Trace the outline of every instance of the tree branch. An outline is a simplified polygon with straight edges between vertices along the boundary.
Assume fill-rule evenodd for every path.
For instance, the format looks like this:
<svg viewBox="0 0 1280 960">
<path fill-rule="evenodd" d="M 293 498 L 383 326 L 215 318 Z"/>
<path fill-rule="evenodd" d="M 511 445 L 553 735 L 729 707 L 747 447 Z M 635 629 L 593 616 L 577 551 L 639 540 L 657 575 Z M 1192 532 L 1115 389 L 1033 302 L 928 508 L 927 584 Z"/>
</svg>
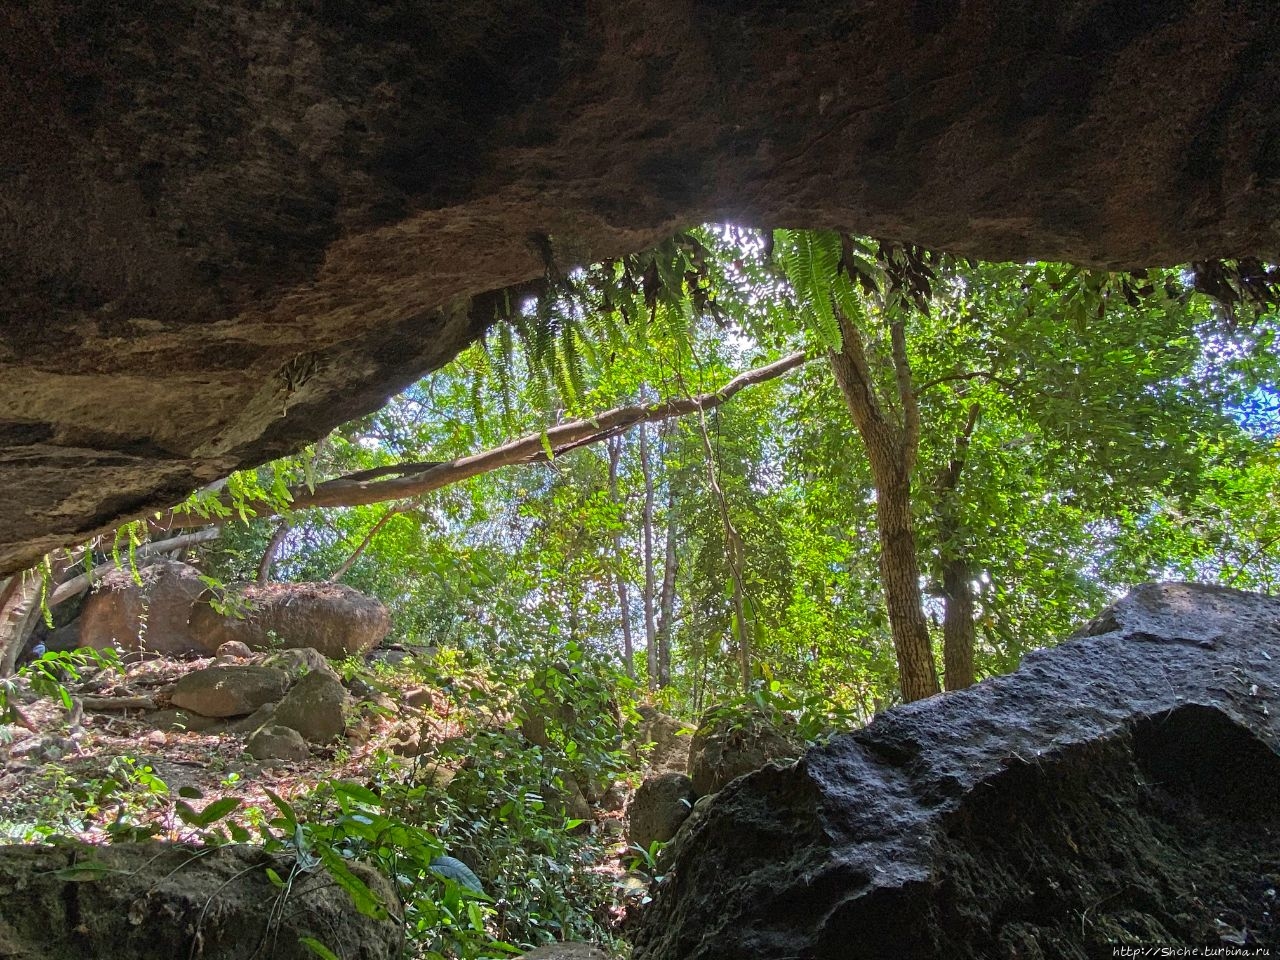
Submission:
<svg viewBox="0 0 1280 960">
<path fill-rule="evenodd" d="M 967 459 L 967 454 L 971 439 L 979 418 L 981 410 L 980 404 L 976 402 L 970 405 L 966 423 L 957 439 L 952 457 L 947 465 L 940 470 L 935 482 L 935 489 L 940 493 L 950 493 L 956 490 Z"/>
<path fill-rule="evenodd" d="M 736 376 L 715 392 L 661 402 L 617 407 L 594 416 L 555 425 L 542 432 L 528 434 L 496 448 L 432 466 L 388 480 L 355 479 L 345 476 L 317 484 L 312 490 L 304 486 L 291 489 L 290 510 L 331 507 L 349 507 L 417 497 L 449 485 L 510 465 L 550 461 L 547 446 L 555 455 L 582 445 L 603 441 L 638 424 L 664 420 L 718 407 L 747 387 L 772 380 L 802 365 L 807 359 L 804 353 L 794 353 L 770 364 Z M 220 524 L 222 519 L 177 510 L 161 523 L 162 529 L 193 528 Z M 264 501 L 246 505 L 260 517 L 276 515 L 278 507 Z"/>
<path fill-rule="evenodd" d="M 370 529 L 357 547 L 338 567 L 329 578 L 327 582 L 336 583 L 341 580 L 363 553 L 383 527 L 393 518 L 404 511 L 406 507 L 391 507 Z"/>
<path fill-rule="evenodd" d="M 927 381 L 916 388 L 915 393 L 918 398 L 929 389 L 944 383 L 965 380 L 982 379 L 999 384 L 1009 390 L 1014 389 L 1023 382 L 1023 378 L 1008 379 L 997 376 L 993 370 L 978 370 L 944 376 Z"/>
<path fill-rule="evenodd" d="M 277 554 L 291 527 L 291 522 L 287 518 L 279 523 L 265 549 L 258 568 L 258 582 L 263 583 L 269 582 L 272 568 Z"/>
<path fill-rule="evenodd" d="M 75 596 L 89 588 L 91 584 L 116 568 L 114 561 L 109 561 L 94 567 L 92 571 L 72 578 L 59 585 L 51 592 L 46 601 L 47 606 L 51 608 Z M 142 545 L 135 552 L 135 559 L 141 559 L 175 550 L 182 549 L 215 539 L 221 534 L 220 528 L 204 530 Z"/>
</svg>

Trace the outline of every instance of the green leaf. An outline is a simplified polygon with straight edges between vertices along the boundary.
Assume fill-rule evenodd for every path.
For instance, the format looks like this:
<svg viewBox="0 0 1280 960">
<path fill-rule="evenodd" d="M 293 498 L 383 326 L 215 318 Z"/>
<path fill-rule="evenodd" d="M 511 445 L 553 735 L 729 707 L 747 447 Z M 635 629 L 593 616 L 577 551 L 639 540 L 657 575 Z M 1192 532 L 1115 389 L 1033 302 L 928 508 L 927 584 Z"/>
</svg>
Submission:
<svg viewBox="0 0 1280 960">
<path fill-rule="evenodd" d="M 298 824 L 297 816 L 293 807 L 269 788 L 264 787 L 263 791 L 277 808 L 286 822 L 290 832 L 296 831 Z"/>
<path fill-rule="evenodd" d="M 335 953 L 322 943 L 314 938 L 309 936 L 303 936 L 299 938 L 299 942 L 313 953 L 325 960 L 342 960 Z"/>
<path fill-rule="evenodd" d="M 368 885 L 351 871 L 343 857 L 331 848 L 326 846 L 319 846 L 316 852 L 336 883 L 349 893 L 359 912 L 376 919 L 385 919 L 388 914 L 385 906 Z"/>
<path fill-rule="evenodd" d="M 199 826 L 207 826 L 223 818 L 228 815 L 240 806 L 241 800 L 235 797 L 223 797 L 208 804 L 200 814 Z"/>
</svg>

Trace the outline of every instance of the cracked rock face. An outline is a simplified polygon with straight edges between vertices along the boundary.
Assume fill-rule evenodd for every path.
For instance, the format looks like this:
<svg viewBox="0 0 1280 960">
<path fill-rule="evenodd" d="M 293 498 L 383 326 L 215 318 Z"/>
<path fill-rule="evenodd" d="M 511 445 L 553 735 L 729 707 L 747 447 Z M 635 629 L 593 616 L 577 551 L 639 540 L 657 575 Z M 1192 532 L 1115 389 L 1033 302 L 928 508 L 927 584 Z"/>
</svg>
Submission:
<svg viewBox="0 0 1280 960">
<path fill-rule="evenodd" d="M 1270 0 L 1005 4 L 999 0 L 865 4 L 626 0 L 612 5 L 495 0 L 403 0 L 341 7 L 177 0 L 164 4 L 36 0 L 0 12 L 6 40 L 0 86 L 0 476 L 10 507 L 0 519 L 0 571 L 179 498 L 195 486 L 298 447 L 448 360 L 486 325 L 471 297 L 542 274 L 548 256 L 561 265 L 641 249 L 680 227 L 715 218 L 762 225 L 841 227 L 994 259 L 1040 256 L 1119 266 L 1280 251 L 1280 25 Z"/>
<path fill-rule="evenodd" d="M 1275 898 L 1280 885 L 1280 725 L 1280 600 L 1202 585 L 1166 584 L 1141 586 L 1072 641 L 1030 655 L 1017 673 L 887 712 L 862 731 L 836 737 L 789 769 L 766 769 L 734 782 L 719 795 L 680 845 L 637 934 L 637 960 L 858 960 L 862 958 L 1002 957 L 1089 958 L 1114 944 L 1276 945 L 1280 940 Z"/>
</svg>

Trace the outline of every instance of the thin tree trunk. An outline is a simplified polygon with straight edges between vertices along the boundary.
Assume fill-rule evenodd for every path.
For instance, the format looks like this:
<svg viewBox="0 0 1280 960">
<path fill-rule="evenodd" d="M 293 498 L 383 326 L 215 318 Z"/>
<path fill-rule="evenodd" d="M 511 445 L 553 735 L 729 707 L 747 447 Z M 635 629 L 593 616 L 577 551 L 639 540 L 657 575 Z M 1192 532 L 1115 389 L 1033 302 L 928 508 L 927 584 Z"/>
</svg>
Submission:
<svg viewBox="0 0 1280 960">
<path fill-rule="evenodd" d="M 647 671 L 647 684 L 650 691 L 655 690 L 658 682 L 658 656 L 656 636 L 655 607 L 656 581 L 654 566 L 654 533 L 653 528 L 654 506 L 654 489 L 652 469 L 649 459 L 648 430 L 647 425 L 642 425 L 639 434 L 639 453 L 644 484 L 644 503 L 642 519 L 643 560 L 644 566 L 643 610 L 645 623 Z"/>
<path fill-rule="evenodd" d="M 902 322 L 892 322 L 890 328 L 900 421 L 896 423 L 876 393 L 860 330 L 841 314 L 842 349 L 830 352 L 832 368 L 868 454 L 876 488 L 876 513 L 879 538 L 881 578 L 900 675 L 900 686 L 904 700 L 911 702 L 940 692 L 928 626 L 923 607 L 917 542 L 912 514 L 911 485 L 920 430 L 919 410 L 913 390 Z"/>
<path fill-rule="evenodd" d="M 42 564 L 26 571 L 14 574 L 0 595 L 0 676 L 10 676 L 14 672 L 17 658 L 34 624 L 34 617 L 39 616 L 40 600 L 45 578 Z"/>
<path fill-rule="evenodd" d="M 283 519 L 277 526 L 270 539 L 261 559 L 258 570 L 258 583 L 266 583 L 270 582 L 272 570 L 276 557 L 293 524 L 289 519 Z"/>
<path fill-rule="evenodd" d="M 975 683 L 974 653 L 975 641 L 975 607 L 971 583 L 971 572 L 963 561 L 958 559 L 945 562 L 943 570 L 944 612 L 944 670 L 945 686 L 948 691 L 967 688 Z"/>
<path fill-rule="evenodd" d="M 972 591 L 972 573 L 961 539 L 956 496 L 965 468 L 972 438 L 981 414 L 981 405 L 975 402 L 970 405 L 965 423 L 958 436 L 949 462 L 941 468 L 935 481 L 940 539 L 941 571 L 944 602 L 944 681 L 946 690 L 964 689 L 975 683 L 975 603 Z"/>
<path fill-rule="evenodd" d="M 401 508 L 393 507 L 372 526 L 355 550 L 345 559 L 328 579 L 328 582 L 337 583 L 345 576 L 381 530 L 390 520 L 403 511 Z"/>
<path fill-rule="evenodd" d="M 912 515 L 909 477 L 897 471 L 877 480 L 877 521 L 880 545 L 880 567 L 886 602 L 899 668 L 903 699 L 908 702 L 935 695 L 939 690 L 927 619 L 924 613 L 916 539 Z"/>
<path fill-rule="evenodd" d="M 678 560 L 676 544 L 677 526 L 675 484 L 668 479 L 667 490 L 667 516 L 664 563 L 659 605 L 660 610 L 657 635 L 658 647 L 658 682 L 660 687 L 667 687 L 671 681 L 671 641 L 674 612 L 675 588 Z"/>
<path fill-rule="evenodd" d="M 725 543 L 726 557 L 732 585 L 732 602 L 734 622 L 737 628 L 738 660 L 741 687 L 744 694 L 750 691 L 752 677 L 753 645 L 746 615 L 744 564 L 745 550 L 741 538 L 732 521 L 727 499 L 719 482 L 715 460 L 715 452 L 711 443 L 704 412 L 699 411 L 698 422 L 709 486 L 718 506 Z"/>
<path fill-rule="evenodd" d="M 615 569 L 614 576 L 619 606 L 619 612 L 623 644 L 623 655 L 624 667 L 629 678 L 635 679 L 634 653 L 627 583 L 622 570 L 624 554 L 622 547 L 621 526 L 620 522 L 614 526 L 612 537 Z M 621 505 L 618 490 L 618 475 L 621 450 L 621 437 L 612 437 L 608 443 L 609 461 L 609 489 L 611 504 L 621 513 Z"/>
</svg>

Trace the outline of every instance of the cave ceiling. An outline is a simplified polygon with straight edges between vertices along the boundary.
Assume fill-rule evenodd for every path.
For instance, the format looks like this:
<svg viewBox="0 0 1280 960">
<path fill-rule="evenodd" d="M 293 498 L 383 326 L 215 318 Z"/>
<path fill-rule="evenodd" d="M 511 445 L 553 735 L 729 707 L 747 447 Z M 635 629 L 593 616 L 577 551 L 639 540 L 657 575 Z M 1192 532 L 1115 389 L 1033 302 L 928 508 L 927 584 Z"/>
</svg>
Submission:
<svg viewBox="0 0 1280 960">
<path fill-rule="evenodd" d="M 540 275 L 548 248 L 564 263 L 638 251 L 680 228 L 714 219 L 761 226 L 836 227 L 985 258 L 1055 258 L 1111 267 L 1280 252 L 1280 28 L 1272 0 L 817 2 L 425 0 L 386 3 L 30 0 L 0 12 L 0 478 L 9 508 L 0 513 L 0 572 L 174 501 L 196 487 L 314 440 L 450 359 L 483 329 L 471 298 Z"/>
</svg>

